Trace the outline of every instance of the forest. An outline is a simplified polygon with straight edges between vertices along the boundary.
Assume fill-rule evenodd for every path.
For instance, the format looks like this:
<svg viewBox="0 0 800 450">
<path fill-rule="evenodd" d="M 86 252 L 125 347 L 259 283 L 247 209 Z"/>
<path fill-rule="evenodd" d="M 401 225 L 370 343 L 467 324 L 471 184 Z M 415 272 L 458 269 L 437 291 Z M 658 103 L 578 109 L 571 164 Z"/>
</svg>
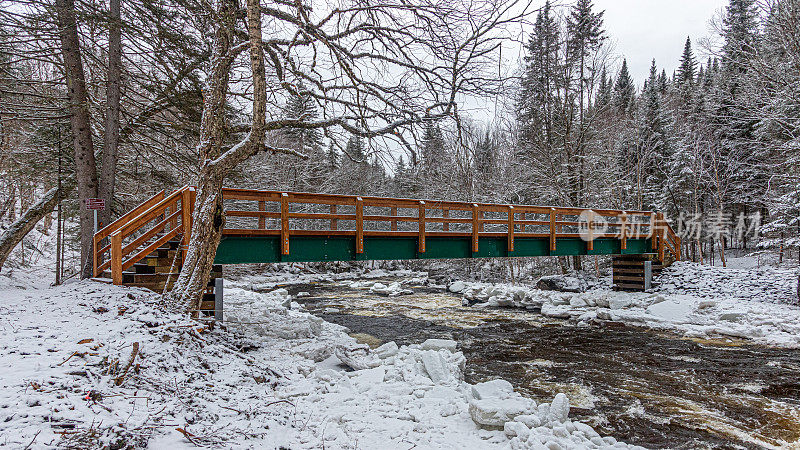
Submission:
<svg viewBox="0 0 800 450">
<path fill-rule="evenodd" d="M 109 206 L 99 217 L 102 225 L 161 189 L 193 184 L 202 186 L 198 202 L 214 202 L 214 186 L 545 205 L 642 209 L 664 212 L 684 239 L 684 254 L 693 261 L 725 260 L 725 248 L 797 248 L 800 223 L 800 2 L 793 0 L 733 0 L 710 21 L 708 39 L 673 43 L 684 49 L 676 71 L 665 70 L 675 62 L 653 60 L 648 79 L 633 80 L 624 55 L 615 54 L 602 12 L 589 0 L 531 7 L 515 1 L 494 0 L 469 9 L 457 2 L 422 2 L 412 8 L 354 2 L 327 9 L 296 2 L 278 2 L 273 6 L 227 1 L 214 6 L 195 1 L 148 2 L 2 1 L 0 26 L 0 220 L 5 230 L 0 240 L 0 267 L 20 241 L 18 262 L 34 255 L 36 245 L 22 238 L 40 220 L 47 231 L 55 219 L 68 255 L 57 271 L 87 276 L 93 220 L 80 199 L 103 198 Z M 511 28 L 527 23 L 519 60 L 501 56 Z M 482 99 L 495 110 L 492 120 L 472 116 L 463 99 Z M 207 246 L 197 245 L 196 266 L 207 272 Z M 192 230 L 198 241 L 220 239 L 210 230 Z"/>
</svg>

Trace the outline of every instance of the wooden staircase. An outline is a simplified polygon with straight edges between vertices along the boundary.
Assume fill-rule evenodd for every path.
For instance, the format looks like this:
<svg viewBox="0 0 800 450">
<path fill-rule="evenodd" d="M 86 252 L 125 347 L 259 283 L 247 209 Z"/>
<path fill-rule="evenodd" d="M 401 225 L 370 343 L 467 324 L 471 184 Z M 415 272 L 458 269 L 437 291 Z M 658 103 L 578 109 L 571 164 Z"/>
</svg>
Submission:
<svg viewBox="0 0 800 450">
<path fill-rule="evenodd" d="M 186 186 L 167 196 L 161 191 L 131 211 L 97 232 L 94 237 L 94 277 L 112 279 L 113 284 L 146 288 L 158 293 L 170 290 L 178 278 L 188 245 L 188 234 L 183 231 L 191 229 L 191 217 L 194 200 L 194 188 Z M 199 315 L 205 317 L 215 316 L 217 279 L 222 277 L 222 265 L 215 265 L 212 270 L 211 279 L 202 300 Z"/>
</svg>

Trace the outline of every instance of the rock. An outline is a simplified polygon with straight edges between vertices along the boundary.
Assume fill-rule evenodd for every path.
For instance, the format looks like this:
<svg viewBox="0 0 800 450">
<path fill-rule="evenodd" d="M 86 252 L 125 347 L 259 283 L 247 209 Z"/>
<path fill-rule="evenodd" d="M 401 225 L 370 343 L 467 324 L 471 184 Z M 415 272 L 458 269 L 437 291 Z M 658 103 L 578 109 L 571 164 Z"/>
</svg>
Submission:
<svg viewBox="0 0 800 450">
<path fill-rule="evenodd" d="M 380 358 L 383 359 L 396 355 L 398 352 L 399 347 L 394 341 L 390 341 L 374 349 L 372 352 L 374 354 Z"/>
<path fill-rule="evenodd" d="M 438 350 L 442 349 L 447 350 L 451 352 L 456 352 L 457 342 L 453 340 L 441 339 L 428 339 L 421 344 L 421 348 L 424 350 Z"/>
<path fill-rule="evenodd" d="M 434 350 L 428 350 L 421 353 L 421 359 L 426 372 L 432 381 L 437 384 L 449 380 L 451 377 L 450 371 L 446 368 L 446 363 L 438 352 Z"/>
<path fill-rule="evenodd" d="M 570 408 L 568 399 L 566 395 L 562 393 L 558 393 L 552 402 L 551 402 L 547 416 L 548 421 L 553 422 L 563 422 L 567 420 Z"/>
<path fill-rule="evenodd" d="M 553 275 L 551 276 L 546 276 L 542 277 L 537 281 L 536 285 L 537 289 L 566 292 L 584 292 L 588 287 L 586 282 L 578 278 L 569 276 L 559 275 Z"/>
<path fill-rule="evenodd" d="M 509 398 L 514 391 L 510 382 L 502 379 L 498 379 L 480 383 L 473 385 L 471 389 L 472 397 L 477 400 L 483 400 L 491 398 Z"/>
</svg>

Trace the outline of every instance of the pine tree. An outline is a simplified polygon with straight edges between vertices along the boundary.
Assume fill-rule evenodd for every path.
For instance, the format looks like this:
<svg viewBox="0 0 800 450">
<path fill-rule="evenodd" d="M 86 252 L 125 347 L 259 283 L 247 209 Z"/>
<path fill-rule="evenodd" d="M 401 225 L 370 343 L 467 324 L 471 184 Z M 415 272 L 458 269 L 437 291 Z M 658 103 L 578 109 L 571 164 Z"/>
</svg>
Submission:
<svg viewBox="0 0 800 450">
<path fill-rule="evenodd" d="M 450 165 L 448 160 L 446 146 L 439 123 L 433 120 L 426 120 L 424 127 L 424 132 L 421 141 L 421 155 L 422 159 L 421 163 L 420 174 L 423 182 L 426 187 L 432 186 L 432 183 L 441 183 L 445 180 L 448 169 Z"/>
<path fill-rule="evenodd" d="M 613 97 L 613 80 L 608 77 L 606 68 L 604 65 L 601 74 L 600 83 L 595 102 L 595 106 L 598 111 L 604 111 L 611 106 Z"/>
<path fill-rule="evenodd" d="M 614 86 L 614 104 L 618 113 L 622 116 L 629 115 L 632 111 L 632 107 L 634 103 L 635 89 L 634 84 L 627 67 L 627 61 L 623 59 L 623 62 Z"/>
<path fill-rule="evenodd" d="M 691 44 L 691 39 L 687 37 L 682 55 L 680 64 L 675 76 L 675 81 L 678 92 L 678 110 L 685 116 L 690 113 L 694 107 L 694 93 L 697 63 L 694 57 Z"/>
</svg>

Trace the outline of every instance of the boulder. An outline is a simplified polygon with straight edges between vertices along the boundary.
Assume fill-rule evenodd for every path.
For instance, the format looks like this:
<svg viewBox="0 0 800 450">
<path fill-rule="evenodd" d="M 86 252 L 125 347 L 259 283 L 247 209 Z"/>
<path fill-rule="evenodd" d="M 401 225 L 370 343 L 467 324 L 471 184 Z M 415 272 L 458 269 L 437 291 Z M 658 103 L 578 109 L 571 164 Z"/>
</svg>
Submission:
<svg viewBox="0 0 800 450">
<path fill-rule="evenodd" d="M 537 289 L 566 292 L 584 292 L 588 287 L 586 282 L 576 277 L 561 275 L 554 275 L 550 276 L 546 276 L 542 277 L 536 282 Z"/>
</svg>

